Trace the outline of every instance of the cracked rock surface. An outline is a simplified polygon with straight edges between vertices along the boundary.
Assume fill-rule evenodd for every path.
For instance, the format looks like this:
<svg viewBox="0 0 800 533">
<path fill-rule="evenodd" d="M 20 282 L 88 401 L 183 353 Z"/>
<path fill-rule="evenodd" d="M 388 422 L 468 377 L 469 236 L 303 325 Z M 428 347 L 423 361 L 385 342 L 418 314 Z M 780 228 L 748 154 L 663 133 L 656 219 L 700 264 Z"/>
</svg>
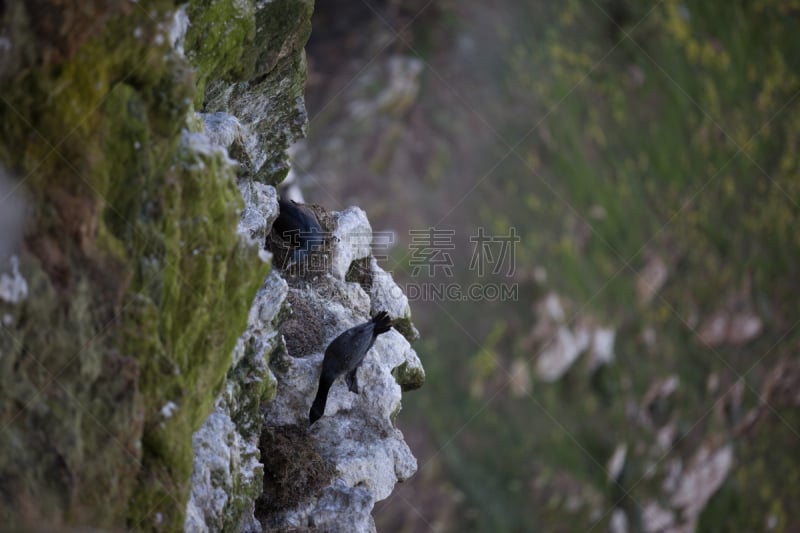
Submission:
<svg viewBox="0 0 800 533">
<path fill-rule="evenodd" d="M 401 392 L 421 387 L 426 374 L 409 342 L 417 339 L 407 297 L 371 255 L 372 231 L 365 212 L 356 206 L 340 212 L 328 212 L 317 206 L 312 206 L 328 237 L 323 250 L 289 270 L 278 270 L 286 250 L 264 248 L 276 242 L 269 230 L 278 213 L 276 188 L 254 179 L 259 169 L 240 165 L 238 185 L 244 204 L 238 228 L 240 238 L 261 248 L 260 257 L 274 259 L 274 267 L 253 301 L 246 330 L 237 342 L 223 389 L 212 412 L 193 437 L 194 465 L 184 530 L 188 532 L 236 529 L 255 532 L 299 528 L 347 532 L 374 531 L 371 510 L 376 502 L 389 497 L 396 483 L 406 480 L 416 471 L 416 460 L 393 422 L 401 408 Z M 341 379 L 332 387 L 324 417 L 309 429 L 308 412 L 316 390 L 325 347 L 343 331 L 366 320 L 383 309 L 395 319 L 396 328 L 378 338 L 359 369 L 360 394 L 350 393 Z M 199 113 L 204 132 L 194 134 L 197 142 L 236 156 L 246 132 L 235 115 L 218 112 L 211 114 Z"/>
<path fill-rule="evenodd" d="M 314 461 L 332 467 L 327 483 L 315 491 L 297 489 L 292 506 L 277 509 L 274 500 L 262 500 L 260 517 L 266 528 L 310 527 L 325 531 L 373 531 L 375 526 L 369 513 L 376 502 L 388 497 L 396 483 L 404 481 L 416 471 L 416 460 L 394 424 L 401 402 L 401 391 L 416 388 L 424 382 L 424 371 L 418 357 L 403 334 L 394 329 L 378 338 L 358 370 L 360 394 L 351 393 L 342 379 L 337 380 L 331 389 L 324 417 L 308 428 L 309 407 L 316 392 L 325 347 L 341 332 L 369 319 L 376 304 L 373 297 L 376 287 L 364 287 L 356 281 L 346 281 L 344 274 L 351 267 L 333 260 L 326 271 L 305 272 L 298 276 L 287 275 L 288 299 L 295 313 L 283 328 L 284 348 L 273 355 L 271 368 L 278 381 L 276 398 L 265 408 L 265 432 L 280 434 L 287 432 L 302 434 L 306 446 L 315 451 Z M 322 218 L 323 226 L 332 235 L 331 254 L 334 258 L 346 257 L 351 262 L 372 258 L 362 242 L 372 236 L 363 210 L 351 208 Z M 372 283 L 382 284 L 377 288 L 380 295 L 400 288 L 371 259 Z M 400 301 L 407 309 L 407 300 Z M 267 456 L 271 450 L 262 448 Z M 407 313 L 397 318 L 409 318 Z"/>
</svg>

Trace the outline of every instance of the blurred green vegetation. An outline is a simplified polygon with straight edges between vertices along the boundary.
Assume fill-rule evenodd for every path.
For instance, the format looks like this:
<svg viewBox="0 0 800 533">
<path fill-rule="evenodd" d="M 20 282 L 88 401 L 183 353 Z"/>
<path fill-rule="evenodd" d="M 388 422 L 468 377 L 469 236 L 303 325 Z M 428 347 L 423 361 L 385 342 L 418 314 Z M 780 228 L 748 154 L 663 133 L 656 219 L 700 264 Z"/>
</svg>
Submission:
<svg viewBox="0 0 800 533">
<path fill-rule="evenodd" d="M 680 1 L 641 2 L 572 0 L 545 7 L 515 6 L 517 26 L 497 28 L 497 37 L 508 52 L 496 70 L 506 84 L 504 98 L 512 126 L 502 134 L 508 141 L 490 156 L 498 159 L 513 150 L 489 178 L 493 192 L 468 200 L 480 217 L 476 224 L 497 228 L 517 227 L 524 240 L 517 248 L 517 273 L 523 298 L 518 303 L 440 304 L 444 323 L 417 344 L 428 373 L 427 387 L 405 398 L 403 419 L 422 419 L 436 440 L 437 453 L 419 458 L 421 470 L 432 460 L 443 460 L 448 478 L 463 492 L 456 531 L 570 531 L 593 526 L 605 531 L 614 506 L 626 510 L 632 530 L 640 530 L 643 501 L 663 501 L 664 464 L 675 457 L 687 464 L 701 443 L 734 443 L 735 469 L 699 519 L 699 531 L 760 530 L 771 515 L 777 532 L 800 528 L 796 477 L 800 471 L 796 405 L 778 405 L 764 411 L 752 431 L 737 431 L 743 413 L 757 404 L 767 372 L 779 361 L 796 357 L 800 331 L 793 328 L 800 313 L 800 232 L 797 228 L 800 194 L 800 160 L 796 154 L 800 133 L 800 1 L 715 2 Z M 615 363 L 591 373 L 582 358 L 556 385 L 534 381 L 531 394 L 511 395 L 508 380 L 515 359 L 533 365 L 537 354 L 525 340 L 536 322 L 532 301 L 551 288 L 567 299 L 569 319 L 588 314 L 617 331 Z M 696 339 L 697 326 L 716 311 L 733 307 L 750 308 L 765 323 L 761 336 L 746 344 L 728 342 L 712 348 Z M 631 412 L 655 381 L 673 373 L 681 384 L 657 416 L 677 428 L 676 442 L 667 454 L 652 453 L 657 428 L 631 422 Z M 651 302 L 637 300 L 636 279 L 651 258 L 660 258 L 668 270 L 667 282 Z M 718 401 L 741 377 L 745 384 L 741 410 L 726 417 L 718 414 Z M 605 467 L 617 444 L 628 443 L 628 459 L 618 484 L 607 481 Z M 536 267 L 545 267 L 547 282 L 531 282 Z M 656 347 L 643 341 L 643 332 L 652 332 Z M 655 464 L 655 476 L 644 475 Z"/>
</svg>

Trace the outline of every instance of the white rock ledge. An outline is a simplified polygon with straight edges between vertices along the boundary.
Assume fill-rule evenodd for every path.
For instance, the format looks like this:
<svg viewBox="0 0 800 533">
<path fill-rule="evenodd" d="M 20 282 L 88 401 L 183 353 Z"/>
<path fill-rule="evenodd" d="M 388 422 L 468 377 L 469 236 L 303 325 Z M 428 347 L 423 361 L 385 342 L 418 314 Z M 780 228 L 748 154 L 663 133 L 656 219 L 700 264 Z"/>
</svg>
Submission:
<svg viewBox="0 0 800 533">
<path fill-rule="evenodd" d="M 194 471 L 184 530 L 193 532 L 235 530 L 253 533 L 276 530 L 313 528 L 327 532 L 358 533 L 376 530 L 371 512 L 376 502 L 389 497 L 396 483 L 407 479 L 416 472 L 417 462 L 393 421 L 401 407 L 401 391 L 419 387 L 424 379 L 423 366 L 408 340 L 412 328 L 408 300 L 389 275 L 380 269 L 370 254 L 371 229 L 363 209 L 351 208 L 339 213 L 329 213 L 320 220 L 332 236 L 327 273 L 321 274 L 286 275 L 274 267 L 253 301 L 247 328 L 234 349 L 228 378 L 209 418 L 194 435 Z M 366 320 L 379 310 L 386 310 L 404 325 L 379 337 L 357 372 L 361 394 L 350 393 L 342 379 L 336 382 L 330 392 L 325 415 L 309 429 L 308 414 L 317 387 L 324 351 L 330 341 L 343 331 Z M 264 465 L 277 453 L 262 436 L 282 433 L 292 435 L 334 474 L 287 506 L 264 513 L 256 509 L 256 499 L 263 489 Z M 277 214 L 277 199 L 274 188 L 257 182 L 239 183 L 245 205 L 239 226 L 240 238 L 251 243 L 263 243 Z M 262 406 L 264 429 L 259 429 L 260 415 L 249 416 L 264 398 L 252 397 L 252 383 L 269 383 L 275 398 Z M 367 260 L 369 287 L 345 279 L 353 261 Z M 221 135 L 211 139 L 211 146 L 224 146 L 235 137 Z M 303 477 L 302 457 L 292 461 Z M 289 302 L 296 304 L 289 320 Z"/>
<path fill-rule="evenodd" d="M 302 302 L 303 307 L 314 312 L 301 316 L 306 328 L 322 328 L 320 343 L 309 354 L 284 352 L 271 360 L 271 369 L 279 382 L 277 396 L 265 410 L 266 432 L 288 426 L 296 426 L 307 433 L 308 442 L 335 471 L 332 482 L 294 507 L 270 514 L 269 528 L 314 527 L 321 531 L 350 533 L 374 531 L 375 527 L 370 513 L 375 503 L 389 496 L 397 482 L 406 480 L 416 471 L 417 463 L 401 433 L 394 425 L 394 419 L 401 407 L 401 387 L 392 372 L 399 367 L 416 368 L 424 377 L 421 362 L 405 337 L 395 329 L 381 336 L 368 353 L 358 372 L 360 394 L 351 393 L 342 379 L 335 382 L 329 394 L 325 415 L 309 429 L 308 415 L 312 400 L 316 392 L 324 351 L 330 341 L 343 331 L 369 319 L 375 305 L 374 296 L 379 294 L 380 304 L 402 318 L 411 318 L 407 300 L 401 291 L 393 301 L 389 298 L 398 289 L 388 274 L 376 272 L 383 288 L 368 295 L 358 283 L 344 281 L 352 261 L 368 258 L 369 224 L 362 209 L 352 208 L 332 215 L 337 226 L 333 233 L 330 273 L 311 279 L 289 278 L 289 301 Z"/>
</svg>

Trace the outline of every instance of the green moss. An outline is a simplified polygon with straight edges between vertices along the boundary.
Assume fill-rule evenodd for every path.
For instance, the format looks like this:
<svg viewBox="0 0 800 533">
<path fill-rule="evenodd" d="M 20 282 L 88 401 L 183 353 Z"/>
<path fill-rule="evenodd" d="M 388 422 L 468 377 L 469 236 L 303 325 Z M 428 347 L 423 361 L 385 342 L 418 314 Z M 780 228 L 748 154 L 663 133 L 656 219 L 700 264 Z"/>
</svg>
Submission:
<svg viewBox="0 0 800 533">
<path fill-rule="evenodd" d="M 264 52 L 280 65 L 273 75 L 259 80 L 284 112 L 267 125 L 276 131 L 270 149 L 283 153 L 289 138 L 279 122 L 284 119 L 293 133 L 303 128 L 295 122 L 304 76 L 301 49 L 308 35 L 309 2 L 273 2 L 261 16 L 282 14 L 283 27 L 268 23 L 269 46 L 255 41 L 255 17 L 251 2 L 193 2 L 187 9 L 192 20 L 185 47 L 194 69 L 169 49 L 164 29 L 171 17 L 172 3 L 155 1 L 117 16 L 65 58 L 20 67 L 10 79 L 2 69 L 0 111 L 0 160 L 28 186 L 32 215 L 20 266 L 30 288 L 27 300 L 15 307 L 0 301 L 0 315 L 12 321 L 0 330 L 0 510 L 5 525 L 78 523 L 111 528 L 182 530 L 192 464 L 191 436 L 208 415 L 226 377 L 244 374 L 262 379 L 244 380 L 233 413 L 239 430 L 249 437 L 260 433 L 259 402 L 275 395 L 265 368 L 252 350 L 231 370 L 231 351 L 244 329 L 252 298 L 269 270 L 250 246 L 239 241 L 236 231 L 242 205 L 234 170 L 223 153 L 193 145 L 191 134 L 181 130 L 200 127 L 191 117 L 191 98 L 203 94 L 207 81 L 249 79 Z M 260 490 L 261 480 L 236 478 L 228 527 Z M 21 49 L 39 46 L 30 27 L 15 27 Z M 265 180 L 275 181 L 283 169 L 264 169 Z M 178 408 L 166 418 L 160 411 L 170 401 Z M 30 21 L 14 16 L 19 25 Z"/>
<path fill-rule="evenodd" d="M 192 467 L 191 434 L 207 417 L 230 364 L 230 353 L 238 337 L 244 329 L 250 302 L 269 268 L 256 258 L 256 251 L 240 244 L 235 234 L 241 200 L 235 185 L 232 167 L 227 166 L 220 155 L 195 152 L 184 143 L 179 152 L 179 162 L 159 185 L 160 216 L 152 221 L 162 238 L 155 249 L 145 242 L 137 255 L 155 263 L 161 276 L 158 284 L 149 284 L 152 266 L 143 267 L 134 280 L 133 291 L 150 299 L 140 316 L 130 317 L 131 324 L 138 325 L 155 311 L 159 318 L 155 332 L 145 339 L 138 327 L 126 331 L 125 346 L 129 353 L 152 353 L 142 361 L 142 386 L 149 415 L 144 434 L 145 459 L 139 481 L 143 491 L 134 497 L 131 518 L 132 523 L 139 523 L 160 512 L 167 528 L 179 527 L 183 518 L 181 508 L 176 509 L 175 500 L 185 503 L 188 478 Z M 158 413 L 169 400 L 180 406 L 173 416 L 165 421 Z"/>
<path fill-rule="evenodd" d="M 258 90 L 278 95 L 269 119 L 269 124 L 262 127 L 267 155 L 267 160 L 253 177 L 258 181 L 277 186 L 287 176 L 289 169 L 289 160 L 284 148 L 291 139 L 304 137 L 307 120 L 302 96 L 306 79 L 306 66 L 304 56 L 300 54 L 295 54 L 279 63 Z M 277 127 L 280 123 L 284 127 Z"/>
<path fill-rule="evenodd" d="M 410 314 L 405 316 L 396 318 L 393 321 L 393 327 L 410 342 L 414 342 L 419 339 L 419 333 L 413 323 Z M 424 375 L 423 380 L 424 382 Z"/>
<path fill-rule="evenodd" d="M 230 409 L 232 418 L 237 428 L 244 438 L 248 439 L 260 434 L 261 428 L 261 418 L 260 407 L 263 402 L 268 401 L 275 392 L 269 378 L 269 371 L 265 361 L 269 358 L 268 354 L 263 357 L 255 351 L 256 340 L 252 338 L 245 348 L 245 353 L 238 365 L 230 370 L 227 377 L 228 385 L 235 387 L 229 395 L 228 401 L 232 404 Z"/>
<path fill-rule="evenodd" d="M 258 468 L 255 472 L 255 476 L 251 478 L 241 475 L 241 470 L 235 470 L 236 474 L 233 487 L 228 504 L 228 510 L 225 514 L 225 519 L 222 525 L 222 531 L 237 531 L 240 523 L 240 520 L 244 512 L 250 509 L 253 503 L 261 494 L 263 482 L 263 468 Z M 253 457 L 258 460 L 260 454 L 254 453 L 250 456 L 243 456 L 243 460 L 249 460 Z"/>
<path fill-rule="evenodd" d="M 252 3 L 232 0 L 215 1 L 207 0 L 196 0 L 189 3 L 187 13 L 191 23 L 187 31 L 184 47 L 188 58 L 197 67 L 195 104 L 198 108 L 202 107 L 206 84 L 209 79 L 224 79 L 230 81 L 246 80 L 251 77 L 254 66 L 254 58 L 242 57 L 246 47 L 252 47 L 255 34 L 255 18 Z"/>
<path fill-rule="evenodd" d="M 408 362 L 405 362 L 392 370 L 392 374 L 398 384 L 400 385 L 403 392 L 414 390 L 422 387 L 425 381 L 425 374 L 423 369 L 415 366 L 413 367 L 408 364 Z"/>
<path fill-rule="evenodd" d="M 293 55 L 302 50 L 311 33 L 311 18 L 314 4 L 313 0 L 274 0 L 257 13 L 256 20 L 259 38 L 264 38 L 257 47 L 253 47 L 245 51 L 245 58 L 253 56 L 255 64 L 254 76 L 258 78 L 270 73 L 275 67 L 279 60 L 286 56 Z M 288 78 L 279 78 L 283 80 L 297 78 L 298 74 L 305 78 L 305 70 L 293 72 Z M 287 33 L 286 28 L 292 28 L 291 32 Z"/>
<path fill-rule="evenodd" d="M 7 523 L 78 522 L 106 526 L 123 523 L 139 464 L 143 414 L 137 362 L 119 344 L 122 303 L 132 272 L 126 232 L 138 213 L 130 206 L 114 205 L 115 187 L 137 190 L 144 177 L 157 169 L 151 164 L 168 154 L 170 131 L 176 131 L 174 116 L 186 112 L 182 99 L 188 87 L 163 59 L 166 49 L 133 37 L 132 27 L 142 26 L 147 37 L 153 37 L 154 24 L 144 13 L 111 21 L 102 34 L 89 40 L 64 62 L 19 71 L 12 86 L 4 86 L 0 120 L 4 141 L 0 153 L 3 163 L 25 179 L 33 212 L 22 267 L 30 288 L 28 300 L 17 306 L 2 306 L 15 320 L 4 332 L 4 381 L 0 390 L 0 407 L 6 427 L 0 440 L 0 490 L 5 496 L 3 513 L 15 509 Z M 152 130 L 153 142 L 142 139 L 141 159 L 132 156 L 133 139 L 127 136 Z M 136 109 L 153 110 L 161 119 L 147 124 L 147 116 L 129 112 L 128 102 Z M 164 98 L 175 98 L 165 110 Z"/>
<path fill-rule="evenodd" d="M 265 156 L 265 161 L 257 169 L 244 150 L 234 148 L 234 152 L 241 165 L 240 175 L 277 186 L 284 179 L 289 169 L 288 157 L 284 150 L 292 140 L 304 136 L 307 122 L 303 98 L 306 76 L 306 68 L 303 47 L 310 34 L 310 16 L 313 9 L 313 2 L 309 0 L 275 0 L 264 5 L 256 14 L 256 36 L 252 47 L 244 47 L 241 62 L 247 65 L 254 63 L 253 77 L 245 83 L 232 86 L 221 80 L 211 80 L 205 88 L 204 111 L 209 112 L 221 111 L 247 117 L 252 133 L 258 137 L 259 146 Z M 252 98 L 247 98 L 244 104 L 240 99 L 244 91 L 253 94 L 269 95 L 268 99 L 258 103 L 259 115 L 253 117 Z"/>
</svg>

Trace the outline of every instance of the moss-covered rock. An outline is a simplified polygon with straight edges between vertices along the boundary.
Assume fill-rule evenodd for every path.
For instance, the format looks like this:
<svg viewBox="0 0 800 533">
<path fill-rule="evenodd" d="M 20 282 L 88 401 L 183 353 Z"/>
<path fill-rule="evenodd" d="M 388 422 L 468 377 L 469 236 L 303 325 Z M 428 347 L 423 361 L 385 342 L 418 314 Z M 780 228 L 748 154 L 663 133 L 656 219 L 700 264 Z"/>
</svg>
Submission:
<svg viewBox="0 0 800 533">
<path fill-rule="evenodd" d="M 245 48 L 251 49 L 254 45 L 255 29 L 255 7 L 251 2 L 196 0 L 189 3 L 187 7 L 187 14 L 191 23 L 187 31 L 184 45 L 189 59 L 197 69 L 196 105 L 202 107 L 206 85 L 209 80 L 221 79 L 231 81 L 247 80 L 251 77 L 254 67 L 253 54 L 243 55 Z"/>
<path fill-rule="evenodd" d="M 203 101 L 204 84 L 248 79 L 256 73 L 264 100 L 285 112 L 269 119 L 270 157 L 276 159 L 306 120 L 300 99 L 304 76 L 302 46 L 308 34 L 309 1 L 270 2 L 259 12 L 253 2 L 192 2 L 186 9 L 191 22 L 184 46 L 186 57 L 171 47 L 170 27 L 175 6 L 168 1 L 65 4 L 44 0 L 7 6 L 0 15 L 1 30 L 12 46 L 1 46 L 0 89 L 0 160 L 27 193 L 29 216 L 23 245 L 17 252 L 20 274 L 29 288 L 23 301 L 0 300 L 0 425 L 0 513 L 4 525 L 83 524 L 173 531 L 182 529 L 193 461 L 192 434 L 207 418 L 223 390 L 226 375 L 247 369 L 231 367 L 231 353 L 246 326 L 250 306 L 269 269 L 256 246 L 236 232 L 242 206 L 235 167 L 226 151 L 211 145 L 192 116 L 192 101 Z M 253 418 L 260 399 L 271 395 L 269 379 L 240 392 L 247 399 L 238 410 L 237 431 L 249 424 L 252 436 L 261 433 Z M 273 27 L 277 8 L 296 24 Z M 259 17 L 271 21 L 264 29 L 270 39 L 256 40 Z M 280 181 L 282 174 L 265 169 L 260 175 L 268 182 Z M 11 263 L 3 257 L 3 272 Z"/>
<path fill-rule="evenodd" d="M 126 330 L 125 343 L 128 352 L 150 354 L 142 363 L 142 386 L 149 416 L 143 439 L 145 457 L 138 490 L 130 514 L 133 523 L 142 523 L 159 514 L 163 521 L 171 520 L 169 529 L 176 529 L 183 523 L 182 506 L 188 496 L 188 480 L 192 470 L 191 433 L 207 418 L 231 363 L 230 352 L 245 326 L 250 303 L 266 272 L 265 266 L 256 257 L 256 251 L 242 245 L 235 233 L 241 200 L 235 185 L 232 167 L 223 151 L 213 148 L 202 134 L 184 132 L 178 153 L 178 162 L 167 175 L 168 187 L 162 190 L 161 198 L 170 206 L 151 242 L 145 243 L 139 257 L 145 258 L 140 276 L 134 283 L 138 305 L 130 307 L 134 328 Z M 137 326 L 149 317 L 157 317 L 148 339 Z M 172 416 L 165 417 L 164 407 L 169 401 L 177 406 Z M 159 283 L 150 282 L 154 274 Z"/>
<path fill-rule="evenodd" d="M 0 447 L 0 522 L 3 526 L 44 528 L 75 524 L 117 529 L 165 531 L 227 531 L 255 527 L 256 500 L 265 492 L 263 462 L 274 467 L 292 456 L 260 457 L 275 448 L 263 432 L 263 404 L 276 397 L 278 359 L 290 360 L 278 326 L 287 316 L 287 282 L 270 269 L 270 257 L 264 246 L 278 208 L 275 187 L 288 170 L 287 145 L 303 134 L 307 120 L 302 96 L 305 79 L 303 46 L 310 32 L 311 0 L 193 0 L 179 9 L 169 0 L 70 4 L 40 0 L 0 8 L 0 48 L 0 165 L 15 177 L 28 212 L 25 235 L 12 257 L 0 257 Z M 399 435 L 385 440 L 390 425 L 378 435 L 366 434 L 366 453 L 382 488 L 373 495 L 356 486 L 353 475 L 324 489 L 323 502 L 346 495 L 359 511 L 358 522 L 366 527 L 375 497 L 385 497 L 397 480 L 409 477 L 416 464 Z M 399 404 L 399 388 L 388 374 L 389 367 L 400 367 L 401 384 L 418 386 L 425 375 L 405 340 L 396 335 L 386 363 L 369 371 L 378 376 L 369 405 Z M 326 297 L 364 316 L 370 309 L 366 292 L 342 281 Z M 407 301 L 392 312 L 411 326 Z M 326 467 L 315 487 L 328 483 L 332 470 Z M 299 387 L 290 394 L 305 402 Z M 322 446 L 333 450 L 340 437 Z"/>
<path fill-rule="evenodd" d="M 241 523 L 256 520 L 253 516 L 255 501 L 262 491 L 263 467 L 260 461 L 258 445 L 262 428 L 261 404 L 274 397 L 276 384 L 268 369 L 267 360 L 278 345 L 280 337 L 277 328 L 287 291 L 286 283 L 273 271 L 255 296 L 248 320 L 248 327 L 239 339 L 233 352 L 232 366 L 227 375 L 222 392 L 217 398 L 213 411 L 193 437 L 194 461 L 191 486 L 184 531 L 234 531 Z"/>
<path fill-rule="evenodd" d="M 251 47 L 243 47 L 241 60 L 245 65 L 253 64 L 252 78 L 234 83 L 221 79 L 211 81 L 206 89 L 204 111 L 209 112 L 225 111 L 237 117 L 249 140 L 236 156 L 242 166 L 241 172 L 260 181 L 274 185 L 283 180 L 289 168 L 285 147 L 295 139 L 304 136 L 307 119 L 303 98 L 306 68 L 303 47 L 310 34 L 310 18 L 313 8 L 313 0 L 277 0 L 261 4 L 255 13 L 256 37 Z"/>
<path fill-rule="evenodd" d="M 423 367 L 420 365 L 415 365 L 405 362 L 404 363 L 392 370 L 392 374 L 397 382 L 401 387 L 404 392 L 420 388 L 425 383 L 425 373 Z"/>
</svg>

